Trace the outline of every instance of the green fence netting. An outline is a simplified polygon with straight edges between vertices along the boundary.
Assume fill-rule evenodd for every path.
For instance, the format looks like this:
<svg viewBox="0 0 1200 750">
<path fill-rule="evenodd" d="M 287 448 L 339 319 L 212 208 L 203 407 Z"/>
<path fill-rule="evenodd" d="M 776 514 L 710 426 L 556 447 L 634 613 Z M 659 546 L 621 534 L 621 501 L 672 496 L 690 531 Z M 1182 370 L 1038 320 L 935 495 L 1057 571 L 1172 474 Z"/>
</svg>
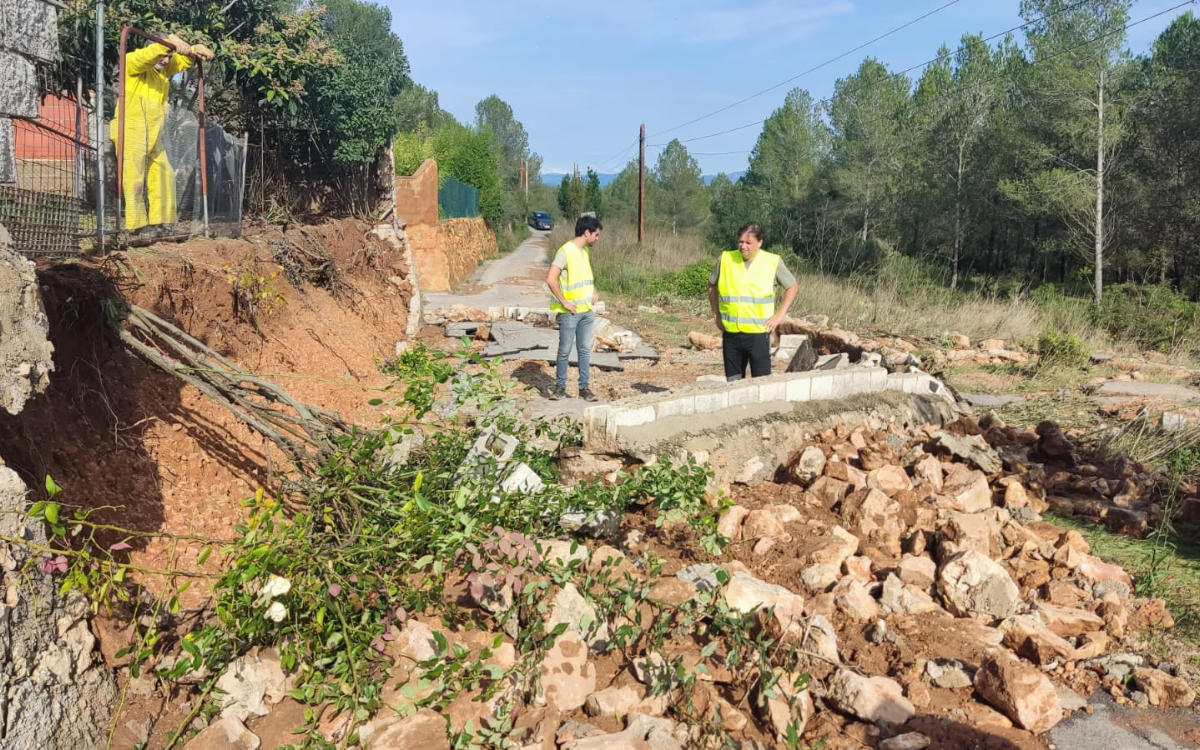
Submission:
<svg viewBox="0 0 1200 750">
<path fill-rule="evenodd" d="M 438 190 L 439 214 L 445 218 L 472 218 L 479 215 L 479 191 L 475 188 L 460 181 L 453 177 L 446 176 Z"/>
</svg>

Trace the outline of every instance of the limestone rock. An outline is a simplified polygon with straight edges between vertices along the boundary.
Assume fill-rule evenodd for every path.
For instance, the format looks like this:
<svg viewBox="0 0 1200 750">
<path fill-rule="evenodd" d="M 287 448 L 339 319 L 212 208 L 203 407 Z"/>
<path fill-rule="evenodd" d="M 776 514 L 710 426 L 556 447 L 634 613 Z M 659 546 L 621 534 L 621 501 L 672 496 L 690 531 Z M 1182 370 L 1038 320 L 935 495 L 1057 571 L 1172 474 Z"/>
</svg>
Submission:
<svg viewBox="0 0 1200 750">
<path fill-rule="evenodd" d="M 935 582 L 937 571 L 936 563 L 930 558 L 923 556 L 906 555 L 901 561 L 898 567 L 897 573 L 901 582 L 905 584 L 910 584 L 925 590 L 929 589 Z"/>
<path fill-rule="evenodd" d="M 822 450 L 813 444 L 803 449 L 800 454 L 788 467 L 788 477 L 790 481 L 803 487 L 808 487 L 823 473 L 826 463 L 826 459 Z"/>
<path fill-rule="evenodd" d="M 421 750 L 449 750 L 450 744 L 447 736 L 445 719 L 438 713 L 430 709 L 423 709 L 410 716 L 405 717 L 382 711 L 382 718 L 372 722 L 373 726 L 367 744 L 368 750 L 406 750 L 412 748 L 421 748 Z"/>
<path fill-rule="evenodd" d="M 749 513 L 742 525 L 742 535 L 744 539 L 778 538 L 786 534 L 782 523 L 768 509 L 758 509 Z"/>
<path fill-rule="evenodd" d="M 585 707 L 587 714 L 594 717 L 602 716 L 615 717 L 622 717 L 627 715 L 642 701 L 644 696 L 642 691 L 630 686 L 624 687 L 610 687 L 594 693 L 587 697 Z"/>
<path fill-rule="evenodd" d="M 567 632 L 574 632 L 580 634 L 591 649 L 600 650 L 607 646 L 609 635 L 607 623 L 598 617 L 595 608 L 586 600 L 573 583 L 566 583 L 552 599 L 550 612 L 545 623 L 545 629 L 548 633 L 558 624 L 567 624 Z"/>
<path fill-rule="evenodd" d="M 744 521 L 750 512 L 749 509 L 739 505 L 733 505 L 726 510 L 720 517 L 718 521 L 718 533 L 732 541 L 739 541 L 742 537 L 742 526 Z"/>
<path fill-rule="evenodd" d="M 728 608 L 738 612 L 747 613 L 774 608 L 773 620 L 780 633 L 796 633 L 802 625 L 804 598 L 783 587 L 765 582 L 739 571 L 734 573 L 722 592 Z"/>
<path fill-rule="evenodd" d="M 1133 671 L 1133 679 L 1139 688 L 1146 693 L 1151 704 L 1162 708 L 1189 707 L 1195 702 L 1196 694 L 1185 680 L 1172 676 L 1157 669 L 1141 668 Z"/>
<path fill-rule="evenodd" d="M 1001 619 L 1010 617 L 1015 613 L 1020 597 L 1019 589 L 1004 568 L 989 558 L 977 552 L 969 550 L 957 554 L 944 564 L 938 574 L 938 590 L 947 609 L 956 616 L 968 617 L 982 614 Z"/>
<path fill-rule="evenodd" d="M 961 663 L 955 660 L 951 660 L 943 662 L 928 661 L 925 666 L 924 677 L 930 684 L 943 689 L 960 689 L 972 686 L 973 682 L 971 677 Z"/>
<path fill-rule="evenodd" d="M 1064 638 L 1077 637 L 1087 633 L 1102 630 L 1104 625 L 1103 619 L 1091 612 L 1085 610 L 1060 606 L 1044 602 L 1038 602 L 1036 606 L 1036 613 L 1050 630 L 1057 635 Z"/>
<path fill-rule="evenodd" d="M 974 680 L 975 688 L 986 701 L 1003 713 L 1017 725 L 1034 733 L 1047 731 L 1062 719 L 1063 710 L 1053 683 L 1039 669 L 1004 651 L 990 648 L 984 655 Z"/>
<path fill-rule="evenodd" d="M 583 706 L 588 696 L 595 692 L 596 674 L 594 666 L 589 662 L 587 645 L 577 633 L 567 632 L 559 637 L 540 665 L 542 702 L 552 705 L 562 712 L 574 710 Z"/>
<path fill-rule="evenodd" d="M 939 498 L 945 498 L 949 509 L 967 513 L 974 513 L 984 511 L 992 506 L 992 493 L 986 477 L 982 472 L 969 469 L 961 464 L 952 464 L 946 474 Z"/>
<path fill-rule="evenodd" d="M 893 680 L 883 677 L 865 677 L 845 669 L 838 671 L 830 681 L 826 698 L 837 710 L 867 722 L 883 721 L 888 723 L 900 725 L 908 721 L 916 712 L 914 706 L 904 697 L 902 687 Z"/>
<path fill-rule="evenodd" d="M 1006 619 L 998 627 L 1004 635 L 1004 645 L 1011 649 L 1018 655 L 1038 665 L 1045 665 L 1055 662 L 1062 663 L 1073 658 L 1076 649 L 1063 638 L 1053 633 L 1037 615 L 1020 615 Z"/>
<path fill-rule="evenodd" d="M 758 711 L 766 724 L 775 731 L 776 737 L 782 741 L 788 736 L 789 725 L 794 726 L 797 734 L 802 734 L 807 723 L 815 711 L 811 694 L 807 689 L 802 675 L 784 672 L 775 672 L 776 679 L 771 689 L 772 696 L 759 692 Z"/>
<path fill-rule="evenodd" d="M 241 720 L 231 717 L 218 717 L 184 746 L 184 750 L 257 750 L 261 745 L 260 738 L 248 730 Z M 443 740 L 445 739 L 445 730 L 443 722 L 441 728 Z M 448 741 L 443 744 L 448 749 Z"/>
<path fill-rule="evenodd" d="M 931 739 L 927 736 L 919 732 L 909 732 L 911 733 L 900 734 L 882 741 L 878 746 L 878 750 L 923 750 L 931 745 Z"/>
<path fill-rule="evenodd" d="M 912 487 L 911 481 L 902 467 L 890 465 L 868 472 L 867 483 L 868 488 L 877 489 L 891 497 Z"/>
<path fill-rule="evenodd" d="M 265 716 L 269 711 L 269 706 L 277 703 L 287 695 L 291 682 L 283 672 L 278 652 L 273 649 L 264 649 L 257 652 L 252 652 L 235 660 L 217 680 L 216 687 L 224 693 L 219 699 L 222 717 L 231 717 L 243 721 L 252 716 Z"/>
<path fill-rule="evenodd" d="M 981 435 L 956 436 L 944 431 L 937 431 L 932 435 L 935 445 L 954 456 L 963 460 L 990 475 L 997 474 L 1002 471 L 1003 465 L 997 453 Z"/>
</svg>

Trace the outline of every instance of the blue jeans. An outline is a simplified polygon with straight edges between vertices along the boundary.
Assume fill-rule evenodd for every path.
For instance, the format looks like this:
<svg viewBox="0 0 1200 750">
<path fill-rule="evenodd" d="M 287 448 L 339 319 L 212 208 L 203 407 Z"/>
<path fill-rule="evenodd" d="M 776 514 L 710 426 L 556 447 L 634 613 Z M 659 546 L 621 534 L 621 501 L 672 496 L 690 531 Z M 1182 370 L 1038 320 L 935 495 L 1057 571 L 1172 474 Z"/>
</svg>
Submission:
<svg viewBox="0 0 1200 750">
<path fill-rule="evenodd" d="M 573 344 L 578 352 L 579 389 L 588 389 L 590 382 L 590 361 L 594 315 L 594 311 L 590 310 L 583 313 L 559 313 L 557 317 L 559 336 L 556 369 L 556 386 L 561 389 L 566 389 L 569 357 Z"/>
</svg>

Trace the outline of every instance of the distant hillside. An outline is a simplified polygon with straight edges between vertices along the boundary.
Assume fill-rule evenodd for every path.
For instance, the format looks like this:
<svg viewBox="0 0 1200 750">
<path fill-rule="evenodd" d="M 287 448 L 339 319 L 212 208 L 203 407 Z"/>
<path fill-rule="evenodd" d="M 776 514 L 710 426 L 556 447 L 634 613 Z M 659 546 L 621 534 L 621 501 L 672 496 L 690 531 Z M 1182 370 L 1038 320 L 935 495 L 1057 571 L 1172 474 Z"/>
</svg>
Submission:
<svg viewBox="0 0 1200 750">
<path fill-rule="evenodd" d="M 546 185 L 553 187 L 557 187 L 561 184 L 562 180 L 565 175 L 562 173 L 543 173 L 541 176 L 542 182 Z M 619 174 L 613 173 L 599 173 L 598 175 L 601 186 L 605 187 L 615 180 Z M 744 171 L 738 171 L 726 174 L 734 183 L 743 176 Z M 705 185 L 710 184 L 715 175 L 703 175 L 702 178 Z"/>
</svg>

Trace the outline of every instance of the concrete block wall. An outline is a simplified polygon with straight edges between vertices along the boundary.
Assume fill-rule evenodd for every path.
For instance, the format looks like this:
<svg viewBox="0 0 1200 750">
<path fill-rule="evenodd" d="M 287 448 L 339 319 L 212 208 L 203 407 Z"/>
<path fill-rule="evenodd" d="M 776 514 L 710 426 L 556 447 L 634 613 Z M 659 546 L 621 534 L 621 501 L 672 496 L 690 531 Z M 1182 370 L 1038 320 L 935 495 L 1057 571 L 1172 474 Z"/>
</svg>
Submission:
<svg viewBox="0 0 1200 750">
<path fill-rule="evenodd" d="M 616 442 L 622 429 L 644 426 L 662 418 L 685 417 L 703 421 L 704 416 L 734 407 L 764 404 L 778 404 L 781 410 L 794 403 L 834 400 L 856 395 L 892 391 L 916 395 L 939 396 L 953 403 L 953 397 L 939 380 L 923 373 L 888 373 L 885 369 L 876 367 L 854 367 L 837 370 L 782 374 L 730 383 L 703 383 L 670 392 L 637 396 L 587 408 L 582 415 L 584 443 Z"/>
</svg>

